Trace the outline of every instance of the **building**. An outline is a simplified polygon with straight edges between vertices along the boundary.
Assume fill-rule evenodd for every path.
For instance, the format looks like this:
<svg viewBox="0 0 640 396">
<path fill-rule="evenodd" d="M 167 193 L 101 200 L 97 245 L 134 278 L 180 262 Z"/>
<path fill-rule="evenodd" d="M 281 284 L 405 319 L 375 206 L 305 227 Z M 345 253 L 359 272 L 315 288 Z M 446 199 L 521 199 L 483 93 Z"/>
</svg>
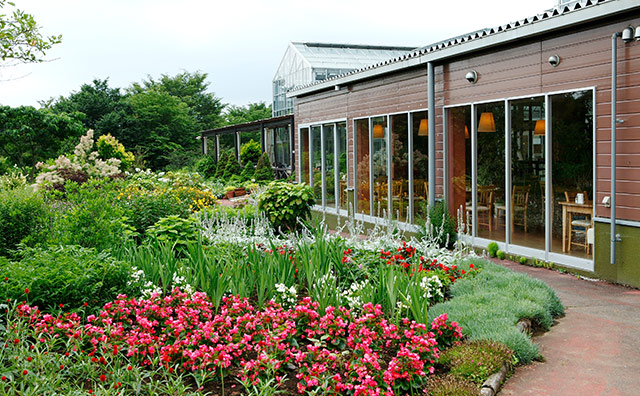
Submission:
<svg viewBox="0 0 640 396">
<path fill-rule="evenodd" d="M 552 262 L 578 272 L 640 287 L 640 185 L 640 41 L 640 3 L 636 0 L 583 0 L 564 3 L 532 17 L 425 46 L 381 62 L 295 88 L 286 95 L 294 100 L 296 178 L 313 186 L 318 196 L 316 209 L 328 215 L 346 214 L 352 206 L 356 217 L 372 223 L 385 215 L 407 226 L 425 215 L 425 202 L 446 201 L 452 214 L 459 213 L 468 227 L 472 244 L 482 248 L 495 240 L 505 252 Z"/>
<path fill-rule="evenodd" d="M 357 69 L 402 55 L 416 48 L 411 47 L 378 46 L 328 43 L 290 42 L 273 79 L 273 103 L 272 108 L 274 117 L 291 114 L 293 113 L 293 100 L 286 97 L 286 93 L 292 89 L 345 74 Z"/>
</svg>

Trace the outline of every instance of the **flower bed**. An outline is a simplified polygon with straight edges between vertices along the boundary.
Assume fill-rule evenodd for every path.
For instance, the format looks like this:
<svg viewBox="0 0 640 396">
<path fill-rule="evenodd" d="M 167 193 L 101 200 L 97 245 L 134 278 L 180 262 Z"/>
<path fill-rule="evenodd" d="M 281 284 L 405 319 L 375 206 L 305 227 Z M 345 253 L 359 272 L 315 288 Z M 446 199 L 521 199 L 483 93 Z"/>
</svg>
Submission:
<svg viewBox="0 0 640 396">
<path fill-rule="evenodd" d="M 189 294 L 176 289 L 168 296 L 154 294 L 148 300 L 122 297 L 106 305 L 100 313 L 83 319 L 78 313 L 46 314 L 27 304 L 19 304 L 8 313 L 7 324 L 15 333 L 15 338 L 6 343 L 2 355 L 3 388 L 16 390 L 21 386 L 38 384 L 38 375 L 46 377 L 51 373 L 38 371 L 48 368 L 31 364 L 28 356 L 53 354 L 60 365 L 60 371 L 72 371 L 79 374 L 66 385 L 70 388 L 105 391 L 115 387 L 125 394 L 141 384 L 130 381 L 127 372 L 136 369 L 160 370 L 170 374 L 200 377 L 200 384 L 195 390 L 208 390 L 223 385 L 221 381 L 206 383 L 208 379 L 231 377 L 248 386 L 278 386 L 293 381 L 299 393 L 319 392 L 323 394 L 384 395 L 405 394 L 423 388 L 428 374 L 432 373 L 440 348 L 450 346 L 463 338 L 461 328 L 442 314 L 429 326 L 405 319 L 397 326 L 387 320 L 380 307 L 366 304 L 358 315 L 343 307 L 329 307 L 323 315 L 319 312 L 317 303 L 305 298 L 289 310 L 272 301 L 259 311 L 245 299 L 225 297 L 217 314 L 204 292 Z"/>
</svg>

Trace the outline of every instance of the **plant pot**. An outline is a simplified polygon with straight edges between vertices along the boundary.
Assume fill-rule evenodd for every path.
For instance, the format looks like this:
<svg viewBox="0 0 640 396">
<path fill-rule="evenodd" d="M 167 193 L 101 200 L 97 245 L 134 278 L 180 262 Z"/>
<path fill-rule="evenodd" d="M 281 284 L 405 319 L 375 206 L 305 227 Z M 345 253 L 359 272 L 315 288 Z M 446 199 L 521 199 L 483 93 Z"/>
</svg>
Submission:
<svg viewBox="0 0 640 396">
<path fill-rule="evenodd" d="M 235 195 L 235 191 L 231 190 L 233 191 L 227 191 L 226 194 L 227 198 L 229 199 L 234 197 Z"/>
<path fill-rule="evenodd" d="M 236 189 L 235 191 L 235 195 L 236 197 L 245 195 L 246 193 L 246 189 L 244 188 L 240 189 Z"/>
</svg>

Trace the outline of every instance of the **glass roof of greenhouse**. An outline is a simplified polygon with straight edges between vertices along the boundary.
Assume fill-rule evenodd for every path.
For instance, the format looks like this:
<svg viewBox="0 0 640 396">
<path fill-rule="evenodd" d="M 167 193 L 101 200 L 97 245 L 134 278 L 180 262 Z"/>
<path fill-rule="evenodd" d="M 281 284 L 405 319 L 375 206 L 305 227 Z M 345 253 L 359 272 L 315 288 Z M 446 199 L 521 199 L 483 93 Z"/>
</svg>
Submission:
<svg viewBox="0 0 640 396">
<path fill-rule="evenodd" d="M 348 69 L 359 68 L 398 56 L 415 49 L 417 47 L 406 47 L 384 46 L 340 44 L 297 42 L 291 42 L 292 45 L 309 63 L 312 68 L 343 69 Z"/>
</svg>

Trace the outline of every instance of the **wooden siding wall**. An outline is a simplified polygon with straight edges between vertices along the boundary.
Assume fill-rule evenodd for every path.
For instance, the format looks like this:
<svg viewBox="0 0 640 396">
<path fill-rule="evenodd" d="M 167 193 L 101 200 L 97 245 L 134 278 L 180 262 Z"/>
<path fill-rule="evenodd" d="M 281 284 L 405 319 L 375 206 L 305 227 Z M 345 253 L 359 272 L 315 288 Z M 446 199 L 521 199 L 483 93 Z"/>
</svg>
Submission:
<svg viewBox="0 0 640 396">
<path fill-rule="evenodd" d="M 610 194 L 611 72 L 611 35 L 630 25 L 640 26 L 640 16 L 636 13 L 613 22 L 559 33 L 555 36 L 509 48 L 489 51 L 435 66 L 436 130 L 436 196 L 443 196 L 443 106 L 502 99 L 592 87 L 596 88 L 595 120 L 596 124 L 596 216 L 610 217 L 610 210 L 601 205 L 603 197 Z M 353 188 L 353 118 L 423 109 L 427 108 L 427 79 L 426 66 L 343 87 L 338 91 L 329 91 L 295 99 L 296 132 L 298 124 L 342 118 L 347 118 L 349 162 L 348 168 L 349 186 Z M 618 119 L 625 120 L 617 128 L 617 216 L 621 219 L 640 221 L 640 41 L 627 44 L 618 39 Z M 477 84 L 469 84 L 464 77 L 469 70 L 477 70 L 479 77 Z M 553 53 L 561 57 L 561 63 L 554 68 L 546 61 Z M 299 154 L 296 149 L 296 161 Z"/>
</svg>

